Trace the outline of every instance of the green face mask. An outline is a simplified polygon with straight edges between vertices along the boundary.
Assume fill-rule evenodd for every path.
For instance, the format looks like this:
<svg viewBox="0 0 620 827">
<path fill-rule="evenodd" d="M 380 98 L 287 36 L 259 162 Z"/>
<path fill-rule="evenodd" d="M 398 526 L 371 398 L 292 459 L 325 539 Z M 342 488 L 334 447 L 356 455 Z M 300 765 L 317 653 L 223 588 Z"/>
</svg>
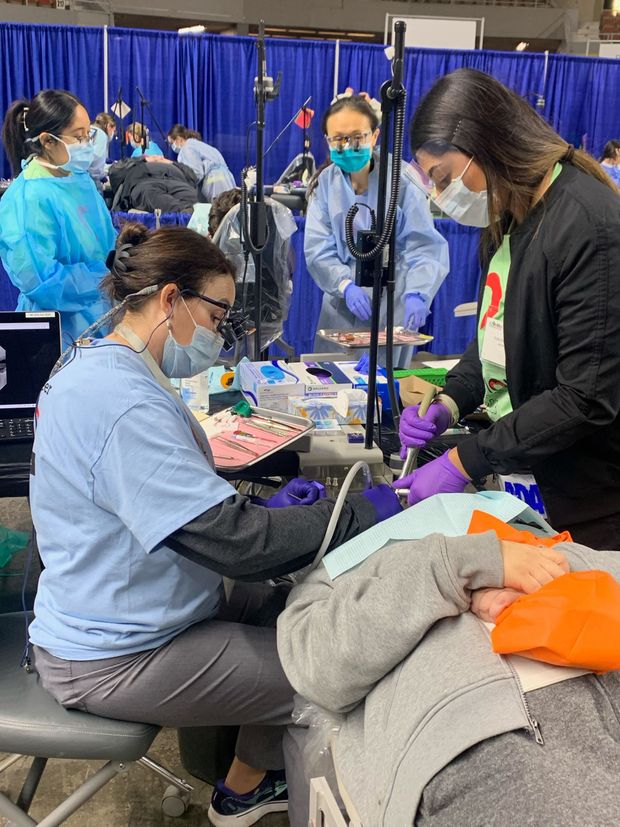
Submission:
<svg viewBox="0 0 620 827">
<path fill-rule="evenodd" d="M 358 172 L 366 166 L 370 162 L 372 150 L 370 146 L 362 146 L 357 149 L 350 147 L 346 147 L 341 150 L 331 148 L 330 153 L 331 161 L 345 172 L 350 173 Z"/>
</svg>

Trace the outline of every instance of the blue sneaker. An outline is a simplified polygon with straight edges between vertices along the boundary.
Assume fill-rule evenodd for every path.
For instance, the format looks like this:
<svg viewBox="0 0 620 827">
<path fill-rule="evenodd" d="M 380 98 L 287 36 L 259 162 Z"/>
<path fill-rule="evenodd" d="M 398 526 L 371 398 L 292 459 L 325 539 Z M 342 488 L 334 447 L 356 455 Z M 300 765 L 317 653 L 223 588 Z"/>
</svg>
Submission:
<svg viewBox="0 0 620 827">
<path fill-rule="evenodd" d="M 288 811 L 288 797 L 287 786 L 284 771 L 267 771 L 266 775 L 260 785 L 250 792 L 242 795 L 234 792 L 225 786 L 223 780 L 218 780 L 213 792 L 208 813 L 209 820 L 214 827 L 250 827 L 260 820 L 264 816 L 271 813 Z"/>
</svg>

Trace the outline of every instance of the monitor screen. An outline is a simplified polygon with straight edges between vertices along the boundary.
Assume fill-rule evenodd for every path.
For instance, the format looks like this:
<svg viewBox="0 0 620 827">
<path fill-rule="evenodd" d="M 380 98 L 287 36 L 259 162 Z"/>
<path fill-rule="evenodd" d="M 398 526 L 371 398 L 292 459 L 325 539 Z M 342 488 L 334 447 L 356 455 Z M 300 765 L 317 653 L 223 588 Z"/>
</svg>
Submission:
<svg viewBox="0 0 620 827">
<path fill-rule="evenodd" d="M 60 327 L 58 314 L 51 312 L 0 312 L 0 418 L 33 415 L 38 396 L 60 354 Z"/>
</svg>

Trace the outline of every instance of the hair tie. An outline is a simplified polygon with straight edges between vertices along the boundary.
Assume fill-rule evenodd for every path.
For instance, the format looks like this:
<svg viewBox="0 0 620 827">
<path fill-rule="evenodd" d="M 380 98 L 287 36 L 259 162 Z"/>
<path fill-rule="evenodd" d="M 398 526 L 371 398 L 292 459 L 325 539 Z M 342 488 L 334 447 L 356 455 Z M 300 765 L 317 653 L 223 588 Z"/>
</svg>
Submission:
<svg viewBox="0 0 620 827">
<path fill-rule="evenodd" d="M 567 149 L 561 159 L 569 163 L 573 160 L 575 153 L 575 147 L 571 144 L 569 144 Z"/>
<path fill-rule="evenodd" d="M 128 272 L 127 262 L 130 257 L 130 252 L 134 245 L 130 244 L 122 244 L 121 246 L 115 249 L 111 250 L 106 259 L 106 265 L 112 274 L 121 277 Z"/>
<path fill-rule="evenodd" d="M 29 110 L 29 106 L 27 106 L 23 108 L 21 119 L 23 127 L 25 132 L 29 132 L 29 129 L 26 122 L 26 115 Z"/>
</svg>

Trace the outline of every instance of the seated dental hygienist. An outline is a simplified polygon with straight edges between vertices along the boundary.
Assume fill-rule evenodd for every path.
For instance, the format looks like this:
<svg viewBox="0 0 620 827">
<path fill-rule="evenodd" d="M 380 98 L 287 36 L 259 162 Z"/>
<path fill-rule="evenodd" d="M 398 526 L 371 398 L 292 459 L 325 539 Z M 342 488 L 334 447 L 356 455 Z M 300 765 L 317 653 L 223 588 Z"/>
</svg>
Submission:
<svg viewBox="0 0 620 827">
<path fill-rule="evenodd" d="M 125 224 L 102 286 L 116 307 L 118 324 L 107 338 L 77 343 L 69 360 L 48 381 L 39 399 L 30 488 L 32 514 L 44 569 L 39 584 L 30 636 L 41 682 L 62 705 L 102 716 L 168 726 L 241 725 L 235 761 L 214 792 L 209 815 L 212 825 L 253 824 L 268 812 L 288 809 L 281 746 L 282 730 L 290 721 L 293 691 L 279 664 L 273 625 L 283 601 L 282 592 L 263 585 L 236 585 L 226 599 L 221 576 L 259 582 L 310 564 L 323 540 L 334 506 L 307 480 L 294 480 L 262 505 L 255 504 L 216 474 L 207 438 L 168 381 L 202 373 L 217 360 L 235 293 L 234 271 L 227 258 L 208 240 L 187 228 L 164 228 L 150 234 L 142 225 Z M 386 485 L 347 498 L 332 544 L 339 543 L 400 510 L 398 499 Z"/>
<path fill-rule="evenodd" d="M 363 827 L 431 827 L 527 825 L 616 825 L 620 811 L 620 670 L 597 674 L 584 670 L 495 654 L 486 623 L 495 623 L 501 611 L 526 593 L 531 596 L 569 571 L 602 570 L 620 582 L 619 553 L 597 551 L 569 542 L 545 548 L 500 540 L 490 532 L 474 536 L 446 537 L 438 534 L 385 547 L 332 582 L 323 565 L 293 590 L 278 623 L 278 650 L 285 673 L 298 693 L 324 710 L 340 714 L 322 741 L 311 728 L 290 727 L 284 741 L 291 804 L 288 815 L 294 827 L 307 824 L 309 780 L 324 763 L 323 744 L 330 742 L 339 788 L 351 814 L 355 810 Z"/>
<path fill-rule="evenodd" d="M 348 248 L 345 233 L 345 218 L 354 204 L 364 205 L 354 220 L 354 234 L 371 227 L 371 208 L 376 209 L 379 178 L 379 155 L 375 148 L 379 137 L 379 118 L 365 95 L 346 95 L 336 99 L 324 114 L 321 127 L 330 151 L 329 159 L 318 171 L 310 185 L 304 241 L 304 250 L 309 273 L 324 293 L 318 328 L 342 330 L 368 330 L 370 325 L 372 289 L 355 284 L 356 262 Z M 396 245 L 395 281 L 395 324 L 413 332 L 426 323 L 432 301 L 449 270 L 448 244 L 434 227 L 426 197 L 403 172 L 401 176 L 395 223 Z M 394 363 L 408 366 L 411 356 L 411 348 L 396 348 Z M 383 329 L 386 324 L 387 298 L 383 290 L 380 324 Z M 315 349 L 322 350 L 321 339 L 317 338 Z"/>
</svg>

